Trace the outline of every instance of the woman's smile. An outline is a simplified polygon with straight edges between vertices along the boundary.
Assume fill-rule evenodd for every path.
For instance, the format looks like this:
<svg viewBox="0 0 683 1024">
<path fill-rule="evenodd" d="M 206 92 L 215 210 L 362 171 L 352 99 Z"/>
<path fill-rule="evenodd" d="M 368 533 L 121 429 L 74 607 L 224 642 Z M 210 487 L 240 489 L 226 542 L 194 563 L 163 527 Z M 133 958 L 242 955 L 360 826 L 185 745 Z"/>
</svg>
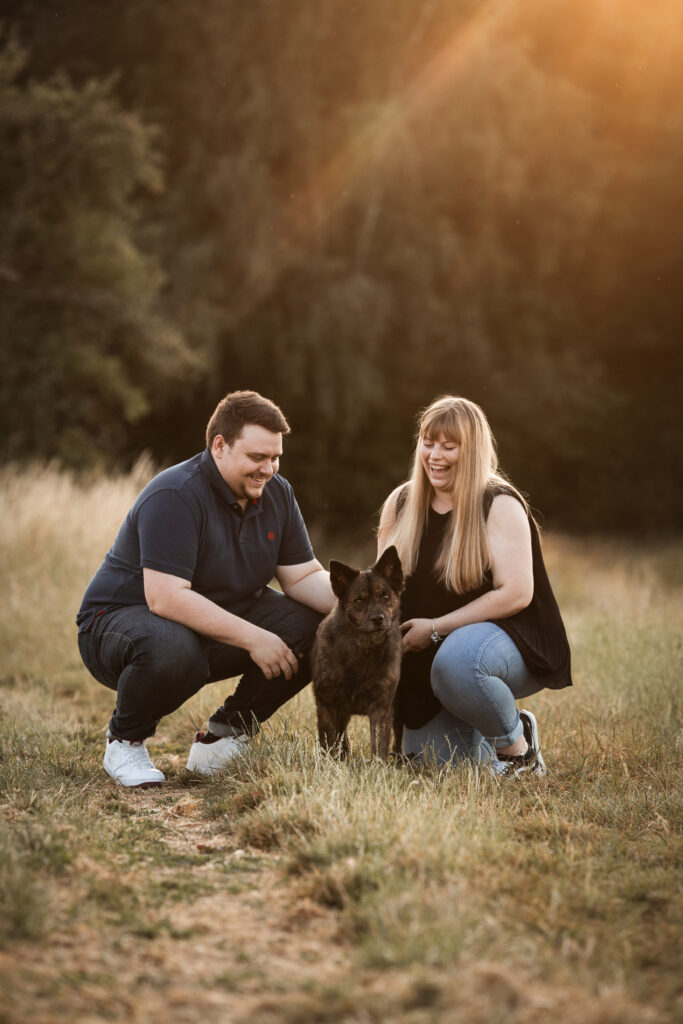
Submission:
<svg viewBox="0 0 683 1024">
<path fill-rule="evenodd" d="M 422 437 L 420 453 L 423 466 L 431 485 L 436 488 L 450 487 L 453 482 L 453 477 L 460 454 L 460 445 L 452 439 L 445 437 L 442 432 L 434 437 L 428 436 Z"/>
</svg>

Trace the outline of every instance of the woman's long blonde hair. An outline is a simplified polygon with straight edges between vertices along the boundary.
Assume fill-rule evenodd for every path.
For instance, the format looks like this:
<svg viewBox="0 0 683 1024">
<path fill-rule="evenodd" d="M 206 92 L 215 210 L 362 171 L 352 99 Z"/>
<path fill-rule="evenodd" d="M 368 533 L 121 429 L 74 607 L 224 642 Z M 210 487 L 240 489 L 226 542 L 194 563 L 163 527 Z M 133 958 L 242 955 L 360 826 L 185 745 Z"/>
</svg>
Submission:
<svg viewBox="0 0 683 1024">
<path fill-rule="evenodd" d="M 393 521 L 388 523 L 383 541 L 396 545 L 406 576 L 415 570 L 420 545 L 426 526 L 433 493 L 420 456 L 421 443 L 425 437 L 435 438 L 441 432 L 446 439 L 459 445 L 460 451 L 452 491 L 453 513 L 434 567 L 440 581 L 457 593 L 464 593 L 477 587 L 482 581 L 490 562 L 484 505 L 485 493 L 499 486 L 518 497 L 528 512 L 528 507 L 523 498 L 499 471 L 495 443 L 487 418 L 480 407 L 465 398 L 447 395 L 436 400 L 421 413 L 410 477 L 402 493 L 405 497 L 400 508 L 395 507 Z"/>
</svg>

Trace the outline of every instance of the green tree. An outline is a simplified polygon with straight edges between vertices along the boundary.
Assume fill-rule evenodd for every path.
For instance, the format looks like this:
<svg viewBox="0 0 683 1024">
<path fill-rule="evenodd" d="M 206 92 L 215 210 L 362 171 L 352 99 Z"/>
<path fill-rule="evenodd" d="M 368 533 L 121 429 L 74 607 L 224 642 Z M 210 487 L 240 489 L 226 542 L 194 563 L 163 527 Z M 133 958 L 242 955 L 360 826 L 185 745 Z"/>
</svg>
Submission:
<svg viewBox="0 0 683 1024">
<path fill-rule="evenodd" d="M 152 392 L 162 390 L 195 365 L 182 338 L 161 314 L 158 301 L 164 278 L 156 260 L 144 252 L 136 236 L 140 194 L 158 192 L 163 184 L 152 131 L 140 118 L 122 109 L 114 94 L 115 82 L 91 80 L 76 89 L 62 73 L 43 81 L 21 81 L 27 55 L 10 34 L 0 50 L 0 426 L 0 452 L 4 458 L 57 457 L 72 465 L 123 452 L 130 428 L 150 410 Z"/>
</svg>

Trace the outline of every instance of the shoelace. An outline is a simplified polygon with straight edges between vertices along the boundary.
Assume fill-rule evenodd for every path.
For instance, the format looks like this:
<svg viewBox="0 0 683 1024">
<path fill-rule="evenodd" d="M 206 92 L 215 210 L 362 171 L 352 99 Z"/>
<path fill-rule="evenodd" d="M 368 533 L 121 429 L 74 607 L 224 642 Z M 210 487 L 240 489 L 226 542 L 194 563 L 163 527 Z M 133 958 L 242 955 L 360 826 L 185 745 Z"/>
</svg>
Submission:
<svg viewBox="0 0 683 1024">
<path fill-rule="evenodd" d="M 122 744 L 122 751 L 123 759 L 126 763 L 138 766 L 151 766 L 151 759 L 144 743 L 139 743 L 135 744 L 131 743 L 129 744 Z"/>
</svg>

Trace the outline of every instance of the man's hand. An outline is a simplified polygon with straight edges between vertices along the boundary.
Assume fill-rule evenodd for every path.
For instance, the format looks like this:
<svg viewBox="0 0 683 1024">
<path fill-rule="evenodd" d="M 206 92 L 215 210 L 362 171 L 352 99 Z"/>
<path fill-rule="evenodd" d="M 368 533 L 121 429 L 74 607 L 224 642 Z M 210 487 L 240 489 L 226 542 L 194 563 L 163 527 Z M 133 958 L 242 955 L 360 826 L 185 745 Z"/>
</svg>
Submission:
<svg viewBox="0 0 683 1024">
<path fill-rule="evenodd" d="M 276 677 L 283 673 L 287 679 L 291 679 L 292 675 L 297 672 L 299 667 L 297 659 L 292 651 L 281 638 L 269 631 L 259 628 L 255 638 L 246 648 L 251 658 L 261 670 L 267 679 Z"/>
<path fill-rule="evenodd" d="M 401 632 L 403 633 L 402 644 L 403 651 L 420 651 L 428 648 L 431 644 L 432 620 L 420 618 L 408 620 L 400 625 Z"/>
<path fill-rule="evenodd" d="M 250 623 L 238 616 L 226 611 L 207 598 L 192 590 L 189 581 L 145 567 L 143 571 L 146 598 L 151 611 L 160 616 L 180 623 L 201 634 L 224 643 L 245 649 L 268 679 L 284 674 L 288 680 L 298 670 L 298 661 L 290 649 L 276 634 Z"/>
</svg>

